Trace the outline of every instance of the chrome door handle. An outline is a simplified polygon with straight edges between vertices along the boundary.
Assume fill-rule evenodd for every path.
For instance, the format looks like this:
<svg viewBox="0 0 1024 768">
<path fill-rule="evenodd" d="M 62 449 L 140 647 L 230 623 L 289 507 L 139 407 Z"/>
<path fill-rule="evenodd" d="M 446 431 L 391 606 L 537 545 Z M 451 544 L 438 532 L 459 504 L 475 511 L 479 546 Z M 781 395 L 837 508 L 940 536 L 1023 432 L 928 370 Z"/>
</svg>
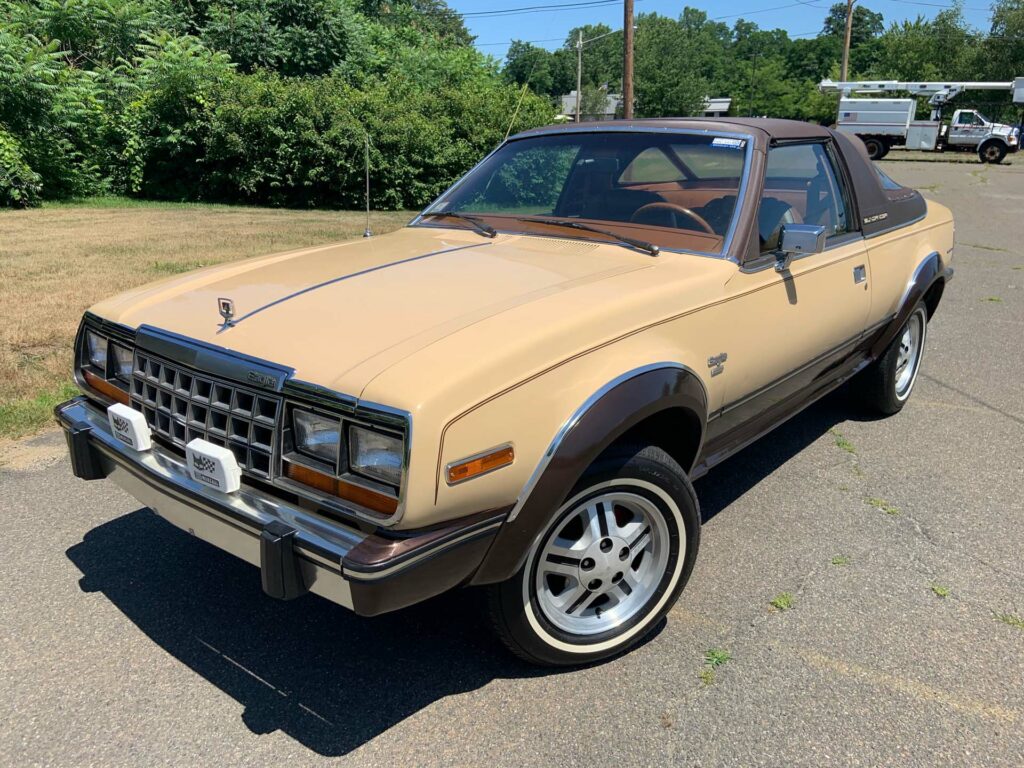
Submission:
<svg viewBox="0 0 1024 768">
<path fill-rule="evenodd" d="M 866 281 L 866 269 L 864 265 L 860 265 L 853 268 L 853 276 L 855 284 L 859 284 Z"/>
</svg>

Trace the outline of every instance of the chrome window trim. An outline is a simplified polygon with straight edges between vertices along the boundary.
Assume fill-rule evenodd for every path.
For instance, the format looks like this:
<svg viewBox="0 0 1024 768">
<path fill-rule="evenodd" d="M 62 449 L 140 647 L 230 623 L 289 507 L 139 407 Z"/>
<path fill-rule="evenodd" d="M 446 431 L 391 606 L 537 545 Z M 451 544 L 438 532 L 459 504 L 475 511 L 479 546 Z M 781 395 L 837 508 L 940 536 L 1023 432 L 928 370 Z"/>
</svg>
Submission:
<svg viewBox="0 0 1024 768">
<path fill-rule="evenodd" d="M 521 491 L 507 519 L 510 524 L 515 519 L 527 501 L 567 435 L 593 406 L 612 389 L 628 380 L 652 371 L 664 369 L 674 369 L 686 371 L 694 376 L 701 385 L 705 399 L 705 408 L 708 408 L 709 398 L 706 384 L 696 371 L 682 363 L 666 361 L 639 366 L 624 373 L 607 382 L 584 401 L 562 424 Z M 700 456 L 707 430 L 705 424 L 695 456 L 695 462 Z"/>
<path fill-rule="evenodd" d="M 696 135 L 741 139 L 745 141 L 743 171 L 740 178 L 733 215 L 723 240 L 721 251 L 717 253 L 711 252 L 663 247 L 660 252 L 699 256 L 724 260 L 739 264 L 741 259 L 732 251 L 740 213 L 747 196 L 755 141 L 754 135 L 750 133 L 665 126 L 642 126 L 581 124 L 575 127 L 553 127 L 548 130 L 537 130 L 507 138 L 432 202 L 406 226 L 410 227 L 423 226 L 420 220 L 461 186 L 465 180 L 496 153 L 510 143 L 542 136 L 582 133 L 646 133 Z M 540 236 L 533 232 L 524 232 L 497 228 L 499 233 L 529 236 Z M 604 242 L 576 236 L 543 235 L 543 237 L 554 237 L 600 243 Z"/>
<path fill-rule="evenodd" d="M 855 228 L 826 237 L 826 245 L 822 253 L 826 253 L 837 248 L 866 239 L 860 221 L 859 206 L 841 154 L 835 148 L 833 139 L 825 137 L 820 138 L 788 140 L 771 143 L 768 149 L 769 154 L 771 149 L 813 144 L 823 145 L 825 153 L 830 163 L 835 180 L 841 191 L 846 193 L 842 198 L 849 203 L 848 216 L 855 220 Z M 774 267 L 777 260 L 775 252 L 764 252 L 753 258 L 740 262 L 740 271 L 746 274 L 750 274 Z M 817 252 L 792 256 L 790 263 L 807 258 L 822 255 Z M 767 175 L 767 156 L 766 154 L 765 175 Z"/>
</svg>

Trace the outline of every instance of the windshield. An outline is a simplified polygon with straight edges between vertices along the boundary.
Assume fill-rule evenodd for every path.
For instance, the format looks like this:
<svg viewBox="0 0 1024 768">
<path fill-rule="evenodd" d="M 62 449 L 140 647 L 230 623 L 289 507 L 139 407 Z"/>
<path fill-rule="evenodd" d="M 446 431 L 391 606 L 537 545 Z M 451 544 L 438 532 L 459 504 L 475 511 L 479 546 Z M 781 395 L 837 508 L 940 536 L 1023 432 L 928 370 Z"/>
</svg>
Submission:
<svg viewBox="0 0 1024 768">
<path fill-rule="evenodd" d="M 455 217 L 428 216 L 442 212 L 470 215 L 498 230 L 608 241 L 610 236 L 564 226 L 566 220 L 607 229 L 615 236 L 637 238 L 663 248 L 720 254 L 733 220 L 746 160 L 747 139 L 706 134 L 605 131 L 590 133 L 561 133 L 514 140 L 499 149 L 426 211 L 418 226 L 462 226 Z"/>
</svg>

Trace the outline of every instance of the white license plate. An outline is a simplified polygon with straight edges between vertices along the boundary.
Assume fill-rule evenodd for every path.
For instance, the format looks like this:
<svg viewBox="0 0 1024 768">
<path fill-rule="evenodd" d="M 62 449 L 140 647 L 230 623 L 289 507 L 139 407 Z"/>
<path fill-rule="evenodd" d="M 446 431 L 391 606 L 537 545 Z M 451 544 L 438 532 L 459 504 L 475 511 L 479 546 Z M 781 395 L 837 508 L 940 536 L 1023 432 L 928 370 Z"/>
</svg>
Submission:
<svg viewBox="0 0 1024 768">
<path fill-rule="evenodd" d="M 240 488 L 241 471 L 234 455 L 230 450 L 197 437 L 186 445 L 186 460 L 189 474 L 193 480 L 205 486 L 224 493 L 233 493 Z"/>
</svg>

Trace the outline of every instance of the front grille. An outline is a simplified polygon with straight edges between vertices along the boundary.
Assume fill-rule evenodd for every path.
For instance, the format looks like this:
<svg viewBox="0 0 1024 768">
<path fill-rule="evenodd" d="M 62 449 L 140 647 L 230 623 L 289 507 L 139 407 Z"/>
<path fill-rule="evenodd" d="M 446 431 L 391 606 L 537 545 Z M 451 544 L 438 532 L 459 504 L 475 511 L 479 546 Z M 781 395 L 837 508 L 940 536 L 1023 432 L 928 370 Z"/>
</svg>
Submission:
<svg viewBox="0 0 1024 768">
<path fill-rule="evenodd" d="M 156 435 L 182 449 L 193 439 L 200 438 L 232 450 L 243 472 L 259 478 L 270 479 L 273 475 L 273 462 L 278 421 L 283 408 L 280 398 L 207 375 L 143 352 L 136 352 L 130 395 L 133 407 L 143 413 L 149 426 Z"/>
</svg>

